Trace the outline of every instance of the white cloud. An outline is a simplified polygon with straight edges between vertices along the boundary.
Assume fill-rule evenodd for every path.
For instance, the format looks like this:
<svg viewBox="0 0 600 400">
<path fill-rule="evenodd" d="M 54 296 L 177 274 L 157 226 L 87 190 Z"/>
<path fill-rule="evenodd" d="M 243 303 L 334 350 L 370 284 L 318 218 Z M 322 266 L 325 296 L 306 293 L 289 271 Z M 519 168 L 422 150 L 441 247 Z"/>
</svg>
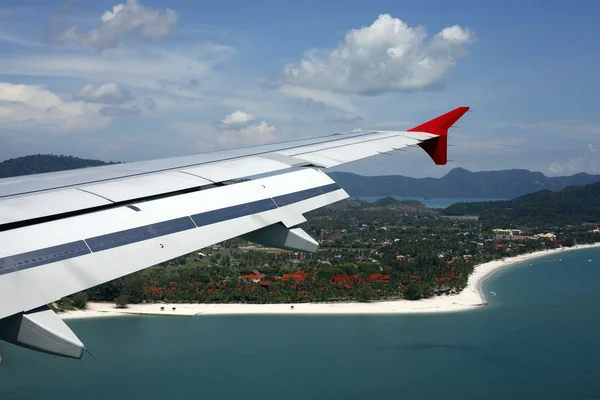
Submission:
<svg viewBox="0 0 600 400">
<path fill-rule="evenodd" d="M 325 119 L 325 122 L 338 123 L 348 123 L 355 122 L 360 120 L 364 120 L 364 118 L 356 113 L 352 112 L 348 112 L 338 111 L 333 114 Z"/>
<path fill-rule="evenodd" d="M 79 101 L 65 101 L 55 94 L 41 86 L 35 85 L 29 85 L 0 82 L 0 126 L 7 130 L 11 129 L 17 131 L 30 130 L 49 130 L 60 133 L 87 131 L 104 126 L 108 123 L 98 114 L 100 106 Z"/>
<path fill-rule="evenodd" d="M 244 127 L 240 129 L 226 129 L 220 132 L 218 139 L 218 143 L 223 146 L 233 146 L 238 147 L 250 145 L 262 144 L 275 141 L 276 139 L 277 129 L 273 126 L 268 125 L 265 121 L 263 121 L 257 125 L 252 125 Z"/>
<path fill-rule="evenodd" d="M 401 130 L 406 128 L 410 128 L 418 124 L 416 124 L 410 121 L 407 121 L 401 120 L 399 121 L 390 121 L 380 122 L 373 125 L 370 125 L 371 128 L 378 128 L 384 130 Z"/>
<path fill-rule="evenodd" d="M 110 82 L 97 86 L 90 84 L 86 84 L 75 92 L 73 96 L 74 100 L 79 100 L 91 103 L 112 104 L 120 104 L 126 102 L 132 98 L 130 91 L 124 88 L 116 82 Z"/>
<path fill-rule="evenodd" d="M 597 173 L 597 169 L 596 167 L 600 161 L 596 147 L 595 149 L 590 143 L 587 148 L 589 153 L 582 156 L 569 158 L 567 162 L 563 163 L 559 162 L 551 162 L 548 166 L 548 172 L 557 175 L 562 175 L 566 174 L 568 175 L 581 172 Z"/>
<path fill-rule="evenodd" d="M 9 44 L 18 46 L 27 47 L 39 48 L 44 46 L 43 44 L 36 42 L 24 39 L 10 35 L 0 32 L 0 42 L 3 42 Z"/>
<path fill-rule="evenodd" d="M 203 95 L 201 91 L 202 84 L 196 79 L 191 79 L 169 80 L 163 79 L 159 79 L 160 92 L 170 95 L 183 101 L 192 102 L 205 99 L 207 97 Z"/>
<path fill-rule="evenodd" d="M 255 118 L 253 114 L 238 110 L 227 115 L 224 119 L 220 121 L 220 125 L 221 129 L 236 129 L 241 128 L 247 126 L 250 122 L 254 121 Z"/>
<path fill-rule="evenodd" d="M 194 78 L 191 79 L 191 80 L 182 86 L 182 88 L 195 89 L 196 89 L 202 86 L 198 80 Z"/>
<path fill-rule="evenodd" d="M 150 98 L 146 98 L 144 101 L 144 105 L 146 105 L 148 109 L 152 109 L 156 108 L 156 103 L 154 99 Z"/>
<path fill-rule="evenodd" d="M 250 145 L 261 144 L 274 141 L 276 139 L 277 129 L 263 121 L 256 125 L 251 124 L 255 119 L 253 114 L 238 110 L 225 116 L 225 118 L 218 123 L 217 127 L 220 131 L 216 138 L 219 145 L 228 147 L 232 146 L 239 147 Z"/>
<path fill-rule="evenodd" d="M 562 121 L 547 121 L 536 123 L 495 123 L 490 125 L 491 128 L 508 128 L 512 127 L 525 130 L 537 131 L 547 136 L 549 130 L 552 134 L 557 135 L 571 139 L 576 138 L 581 139 L 598 138 L 600 135 L 600 124 L 586 123 L 579 121 L 573 121 L 566 120 Z"/>
<path fill-rule="evenodd" d="M 307 108 L 315 110 L 319 110 L 324 108 L 325 107 L 325 103 L 324 101 L 316 100 L 311 98 L 307 98 L 303 103 Z"/>
<path fill-rule="evenodd" d="M 298 86 L 284 85 L 279 88 L 280 92 L 290 96 L 319 101 L 327 105 L 349 112 L 359 112 L 358 108 L 353 105 L 346 95 L 342 95 L 323 90 Z"/>
<path fill-rule="evenodd" d="M 190 73 L 203 82 L 205 87 L 216 87 L 221 84 L 210 62 L 176 50 L 165 50 L 148 46 L 139 46 L 134 49 L 113 49 L 106 52 L 100 57 L 91 54 L 54 52 L 50 54 L 0 54 L 0 73 L 6 75 L 45 77 L 60 77 L 70 79 L 78 78 L 88 81 L 96 81 L 100 75 L 105 81 L 118 83 L 140 88 L 161 89 L 160 79 L 176 82 L 179 87 L 185 82 L 190 80 Z"/>
<path fill-rule="evenodd" d="M 319 51 L 308 52 L 298 65 L 289 64 L 284 69 L 282 78 L 284 83 L 301 87 L 326 90 L 345 94 L 374 95 L 389 92 L 405 92 L 419 90 L 433 86 L 441 82 L 447 72 L 455 66 L 457 61 L 467 53 L 467 46 L 475 41 L 475 35 L 471 30 L 456 25 L 445 29 L 430 38 L 423 27 L 411 27 L 401 20 L 382 13 L 372 25 L 347 32 L 344 41 L 325 56 Z"/>
<path fill-rule="evenodd" d="M 287 121 L 290 125 L 295 126 L 305 126 L 306 124 L 306 122 L 301 119 L 297 117 L 292 117 Z"/>
<path fill-rule="evenodd" d="M 99 51 L 109 48 L 116 48 L 122 40 L 126 38 L 159 39 L 169 34 L 178 20 L 177 12 L 167 8 L 164 12 L 144 6 L 135 0 L 127 0 L 125 4 L 116 4 L 111 11 L 106 11 L 101 17 L 99 26 L 84 33 L 79 33 L 77 27 L 73 26 L 59 36 L 58 41 L 64 43 L 70 43 L 85 47 L 90 47 Z"/>
<path fill-rule="evenodd" d="M 448 138 L 450 146 L 449 152 L 459 155 L 459 158 L 464 159 L 470 158 L 474 154 L 488 154 L 496 156 L 501 155 L 513 155 L 521 151 L 525 146 L 524 138 L 505 137 L 497 138 L 486 135 L 482 132 L 473 133 L 471 132 L 456 131 L 450 130 Z"/>
<path fill-rule="evenodd" d="M 107 117 L 115 117 L 138 116 L 142 114 L 141 110 L 138 106 L 134 105 L 128 108 L 124 107 L 112 106 L 108 106 L 102 107 L 99 111 L 100 114 Z"/>
<path fill-rule="evenodd" d="M 570 158 L 568 162 L 565 163 L 553 162 L 548 165 L 548 173 L 556 175 L 571 174 L 583 171 L 585 161 L 585 157 L 576 157 L 574 158 Z"/>
</svg>

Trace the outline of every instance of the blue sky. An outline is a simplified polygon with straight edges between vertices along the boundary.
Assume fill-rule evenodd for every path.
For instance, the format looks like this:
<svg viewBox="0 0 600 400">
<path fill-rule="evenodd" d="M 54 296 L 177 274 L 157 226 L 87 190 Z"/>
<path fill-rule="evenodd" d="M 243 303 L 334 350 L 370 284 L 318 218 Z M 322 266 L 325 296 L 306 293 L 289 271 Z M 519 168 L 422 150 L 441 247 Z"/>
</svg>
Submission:
<svg viewBox="0 0 600 400">
<path fill-rule="evenodd" d="M 402 1 L 300 1 L 123 1 L 7 1 L 0 6 L 0 159 L 35 153 L 58 153 L 98 159 L 130 161 L 158 158 L 362 129 L 406 129 L 463 104 L 473 108 L 450 133 L 450 159 L 456 160 L 445 167 L 435 166 L 419 148 L 349 164 L 340 169 L 363 174 L 400 174 L 417 177 L 440 176 L 457 165 L 472 170 L 526 168 L 552 175 L 568 175 L 579 172 L 600 173 L 600 119 L 598 105 L 600 56 L 596 50 L 600 29 L 595 21 L 600 5 L 592 1 L 574 8 L 563 1 Z"/>
</svg>

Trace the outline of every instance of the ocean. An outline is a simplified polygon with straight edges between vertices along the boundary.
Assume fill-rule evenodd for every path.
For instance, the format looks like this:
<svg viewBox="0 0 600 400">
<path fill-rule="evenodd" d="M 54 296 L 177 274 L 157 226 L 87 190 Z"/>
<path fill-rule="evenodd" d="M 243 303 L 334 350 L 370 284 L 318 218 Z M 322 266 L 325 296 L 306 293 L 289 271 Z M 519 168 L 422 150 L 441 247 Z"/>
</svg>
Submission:
<svg viewBox="0 0 600 400">
<path fill-rule="evenodd" d="M 420 202 L 426 206 L 432 208 L 444 208 L 448 207 L 453 204 L 460 202 L 480 202 L 489 201 L 510 200 L 508 199 L 478 198 L 431 198 L 413 197 L 391 196 L 398 200 L 416 200 Z M 350 199 L 358 199 L 369 202 L 374 202 L 383 197 L 377 197 L 351 196 Z"/>
<path fill-rule="evenodd" d="M 489 305 L 473 311 L 460 313 L 382 316 L 224 316 L 198 317 L 131 317 L 73 320 L 68 323 L 98 359 L 86 356 L 81 360 L 62 359 L 4 344 L 4 362 L 0 366 L 0 399 L 90 400 L 153 399 L 438 399 L 600 399 L 600 289 L 600 249 L 588 249 L 540 258 L 500 270 L 483 282 Z"/>
</svg>

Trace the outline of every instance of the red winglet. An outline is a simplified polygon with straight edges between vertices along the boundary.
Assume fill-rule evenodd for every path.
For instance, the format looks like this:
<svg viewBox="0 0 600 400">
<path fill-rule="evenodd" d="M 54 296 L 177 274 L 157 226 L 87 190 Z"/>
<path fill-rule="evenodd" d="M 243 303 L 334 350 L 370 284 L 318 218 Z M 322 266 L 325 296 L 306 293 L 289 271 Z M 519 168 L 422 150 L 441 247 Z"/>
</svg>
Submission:
<svg viewBox="0 0 600 400">
<path fill-rule="evenodd" d="M 418 126 L 408 130 L 410 132 L 423 132 L 438 135 L 438 137 L 420 143 L 419 146 L 425 150 L 437 165 L 445 165 L 447 162 L 447 139 L 448 129 L 468 111 L 470 107 L 459 107 L 453 110 L 435 118 Z"/>
</svg>

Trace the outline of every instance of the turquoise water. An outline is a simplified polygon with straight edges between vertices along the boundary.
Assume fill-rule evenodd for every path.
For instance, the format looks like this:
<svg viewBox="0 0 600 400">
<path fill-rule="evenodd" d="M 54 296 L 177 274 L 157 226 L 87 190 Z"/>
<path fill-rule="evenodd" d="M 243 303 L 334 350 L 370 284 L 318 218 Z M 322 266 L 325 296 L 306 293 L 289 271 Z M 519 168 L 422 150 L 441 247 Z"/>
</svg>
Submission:
<svg viewBox="0 0 600 400">
<path fill-rule="evenodd" d="M 0 367 L 0 399 L 90 399 L 250 399 L 535 399 L 600 399 L 600 290 L 600 250 L 583 250 L 559 255 L 564 261 L 536 260 L 501 271 L 484 283 L 490 305 L 471 312 L 450 314 L 382 316 L 288 316 L 156 317 L 117 318 L 73 321 L 69 323 L 98 359 L 73 360 L 57 358 L 8 345 L 4 346 L 5 361 Z"/>
<path fill-rule="evenodd" d="M 478 202 L 489 201 L 508 200 L 506 199 L 478 198 L 437 198 L 427 199 L 419 197 L 413 197 L 391 196 L 396 199 L 401 200 L 415 200 L 419 201 L 428 207 L 433 208 L 444 208 L 448 207 L 453 204 L 460 202 Z M 350 197 L 353 199 L 358 199 L 369 202 L 374 202 L 383 197 Z"/>
</svg>

